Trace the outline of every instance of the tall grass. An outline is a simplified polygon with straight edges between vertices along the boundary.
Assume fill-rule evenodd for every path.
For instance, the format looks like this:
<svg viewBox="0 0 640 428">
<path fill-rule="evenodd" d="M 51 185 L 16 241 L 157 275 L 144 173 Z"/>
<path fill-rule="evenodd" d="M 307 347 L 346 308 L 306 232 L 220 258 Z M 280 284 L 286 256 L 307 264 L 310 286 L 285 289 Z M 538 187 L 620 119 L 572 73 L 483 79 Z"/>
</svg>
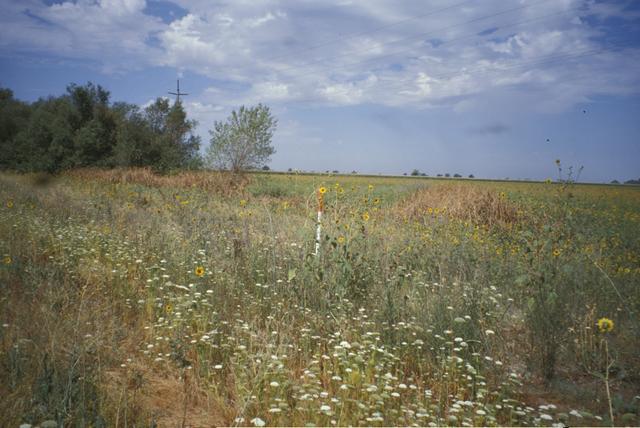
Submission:
<svg viewBox="0 0 640 428">
<path fill-rule="evenodd" d="M 128 426 L 295 425 L 506 425 L 607 424 L 610 416 L 597 375 L 605 372 L 596 320 L 604 315 L 616 321 L 616 329 L 606 338 L 614 363 L 606 372 L 613 396 L 615 421 L 637 421 L 638 408 L 632 391 L 640 369 L 637 353 L 640 193 L 634 189 L 575 188 L 569 193 L 554 184 L 458 183 L 403 179 L 282 175 L 255 175 L 241 183 L 228 176 L 196 172 L 161 178 L 148 171 L 83 171 L 50 180 L 2 174 L 0 222 L 2 264 L 0 416 L 10 426 L 54 420 L 60 425 Z M 326 187 L 321 255 L 314 257 L 316 190 Z"/>
</svg>

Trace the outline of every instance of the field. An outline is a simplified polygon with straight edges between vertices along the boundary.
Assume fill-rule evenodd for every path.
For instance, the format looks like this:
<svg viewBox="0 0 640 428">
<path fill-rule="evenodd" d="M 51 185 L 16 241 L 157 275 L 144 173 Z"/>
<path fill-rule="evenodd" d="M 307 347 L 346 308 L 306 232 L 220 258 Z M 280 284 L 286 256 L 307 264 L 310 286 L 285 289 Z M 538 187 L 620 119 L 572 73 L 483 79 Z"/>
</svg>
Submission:
<svg viewBox="0 0 640 428">
<path fill-rule="evenodd" d="M 416 425 L 639 425 L 640 419 L 640 197 L 639 187 L 289 174 L 251 174 L 241 179 L 222 174 L 188 173 L 161 178 L 145 170 L 80 170 L 56 176 L 0 174 L 0 417 L 5 427 L 52 420 L 63 426 L 111 426 Z M 318 198 L 324 205 L 320 251 L 314 255 Z"/>
</svg>

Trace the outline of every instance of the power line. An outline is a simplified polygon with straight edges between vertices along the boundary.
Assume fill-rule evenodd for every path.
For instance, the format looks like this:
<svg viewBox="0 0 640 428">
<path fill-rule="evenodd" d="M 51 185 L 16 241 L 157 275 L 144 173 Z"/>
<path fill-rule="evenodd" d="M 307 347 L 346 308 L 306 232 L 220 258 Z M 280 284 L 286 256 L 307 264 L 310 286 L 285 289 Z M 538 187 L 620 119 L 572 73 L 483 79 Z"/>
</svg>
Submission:
<svg viewBox="0 0 640 428">
<path fill-rule="evenodd" d="M 476 77 L 491 73 L 522 68 L 532 67 L 531 70 L 538 66 L 548 64 L 558 63 L 565 64 L 561 61 L 583 58 L 597 55 L 612 50 L 608 48 L 598 48 L 570 54 L 545 56 L 537 58 L 531 60 L 497 68 L 488 69 L 488 67 L 471 69 L 449 73 L 445 73 L 428 77 L 433 80 L 441 80 L 458 76 L 469 75 L 471 72 Z M 395 88 L 409 90 L 415 90 L 416 82 L 409 83 L 405 82 L 395 82 L 387 80 L 392 85 L 384 85 L 383 89 L 387 90 Z M 317 97 L 302 99 L 295 99 L 291 102 L 299 103 L 304 102 L 317 101 Z M 634 40 L 614 46 L 614 48 L 619 48 L 634 44 Z M 364 89 L 372 90 L 381 86 L 378 81 L 375 85 Z"/>
<path fill-rule="evenodd" d="M 364 35 L 375 33 L 390 28 L 418 19 L 433 15 L 459 7 L 473 2 L 475 0 L 467 0 L 462 2 L 436 10 L 432 10 L 428 12 L 410 17 L 405 19 L 371 29 L 350 34 L 323 42 L 285 54 L 270 58 L 273 61 L 283 58 L 289 55 L 311 51 L 323 47 L 338 43 Z"/>
<path fill-rule="evenodd" d="M 419 38 L 439 32 L 448 30 L 499 16 L 520 10 L 527 9 L 550 1 L 552 0 L 542 0 L 535 3 L 508 9 L 479 17 L 463 22 L 440 28 L 420 33 L 383 43 L 383 45 L 404 42 Z M 312 65 L 325 62 L 328 60 L 334 60 L 338 58 L 355 55 L 353 52 L 343 53 L 344 54 L 335 55 L 321 59 L 307 62 L 305 63 L 287 67 L 276 71 L 281 73 L 289 70 L 293 70 Z M 370 48 L 368 49 L 361 49 L 358 53 L 371 51 L 375 48 Z"/>
<path fill-rule="evenodd" d="M 380 61 L 382 59 L 389 58 L 403 53 L 412 52 L 420 48 L 410 48 L 404 49 L 397 51 L 391 52 L 387 54 L 376 57 L 331 67 L 331 71 L 343 69 L 350 67 L 367 63 Z M 575 8 L 564 11 L 557 12 L 520 21 L 515 23 L 494 27 L 494 32 L 500 30 L 511 28 L 538 21 L 544 20 L 574 11 L 580 8 Z M 436 48 L 456 42 L 467 39 L 478 37 L 478 32 L 462 36 L 442 42 Z M 310 71 L 312 72 L 298 74 L 290 77 L 290 79 L 297 79 L 312 75 L 321 75 L 321 72 L 317 71 Z"/>
</svg>

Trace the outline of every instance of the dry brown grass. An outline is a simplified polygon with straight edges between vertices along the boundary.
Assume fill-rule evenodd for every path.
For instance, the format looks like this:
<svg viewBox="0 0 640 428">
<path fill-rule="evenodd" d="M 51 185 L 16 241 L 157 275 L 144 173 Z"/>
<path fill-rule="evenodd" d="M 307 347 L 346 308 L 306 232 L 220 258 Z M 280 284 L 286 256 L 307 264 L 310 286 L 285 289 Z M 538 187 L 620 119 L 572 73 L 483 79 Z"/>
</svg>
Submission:
<svg viewBox="0 0 640 428">
<path fill-rule="evenodd" d="M 477 186 L 453 184 L 444 184 L 431 186 L 418 190 L 398 203 L 395 209 L 404 218 L 416 219 L 428 215 L 430 209 L 459 220 L 468 221 L 478 225 L 488 225 L 486 226 L 513 224 L 518 220 L 518 209 L 497 191 Z"/>
<path fill-rule="evenodd" d="M 198 188 L 217 194 L 228 196 L 234 195 L 243 190 L 249 182 L 249 178 L 245 175 L 234 174 L 229 172 L 213 171 L 186 171 L 171 175 L 162 175 L 155 173 L 149 168 L 122 168 L 110 169 L 86 168 L 67 171 L 66 175 L 86 180 L 98 180 L 114 184 L 139 184 L 151 187 Z"/>
<path fill-rule="evenodd" d="M 104 380 L 104 395 L 110 399 L 109 407 L 115 414 L 111 414 L 114 424 L 124 426 L 125 420 L 134 421 L 144 420 L 155 422 L 156 426 L 163 427 L 210 427 L 224 425 L 227 418 L 220 412 L 221 404 L 213 401 L 208 393 L 200 387 L 194 379 L 192 370 L 186 370 L 180 371 L 174 368 L 163 367 L 161 371 L 155 370 L 146 362 L 129 363 L 127 367 L 108 371 Z"/>
</svg>

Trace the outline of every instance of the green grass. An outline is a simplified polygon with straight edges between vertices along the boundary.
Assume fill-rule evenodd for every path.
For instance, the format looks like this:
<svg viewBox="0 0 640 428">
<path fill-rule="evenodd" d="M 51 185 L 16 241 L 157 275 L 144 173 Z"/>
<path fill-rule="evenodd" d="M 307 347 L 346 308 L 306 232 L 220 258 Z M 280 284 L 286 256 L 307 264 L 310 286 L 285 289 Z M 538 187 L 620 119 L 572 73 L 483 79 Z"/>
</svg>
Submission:
<svg viewBox="0 0 640 428">
<path fill-rule="evenodd" d="M 610 372 L 615 424 L 638 423 L 638 314 L 640 310 L 640 188 L 408 178 L 255 173 L 246 184 L 231 192 L 214 185 L 201 186 L 197 174 L 181 181 L 114 180 L 97 171 L 94 175 L 66 175 L 43 185 L 34 184 L 33 176 L 0 175 L 1 334 L 0 339 L 0 417 L 12 426 L 51 419 L 65 425 L 120 426 L 158 424 L 162 426 L 259 425 L 261 421 L 269 425 L 493 425 L 610 424 L 604 384 L 604 340 L 614 360 Z M 313 256 L 318 188 L 326 188 L 321 252 Z M 615 321 L 615 329 L 607 335 L 598 331 L 595 322 L 603 316 Z"/>
</svg>

